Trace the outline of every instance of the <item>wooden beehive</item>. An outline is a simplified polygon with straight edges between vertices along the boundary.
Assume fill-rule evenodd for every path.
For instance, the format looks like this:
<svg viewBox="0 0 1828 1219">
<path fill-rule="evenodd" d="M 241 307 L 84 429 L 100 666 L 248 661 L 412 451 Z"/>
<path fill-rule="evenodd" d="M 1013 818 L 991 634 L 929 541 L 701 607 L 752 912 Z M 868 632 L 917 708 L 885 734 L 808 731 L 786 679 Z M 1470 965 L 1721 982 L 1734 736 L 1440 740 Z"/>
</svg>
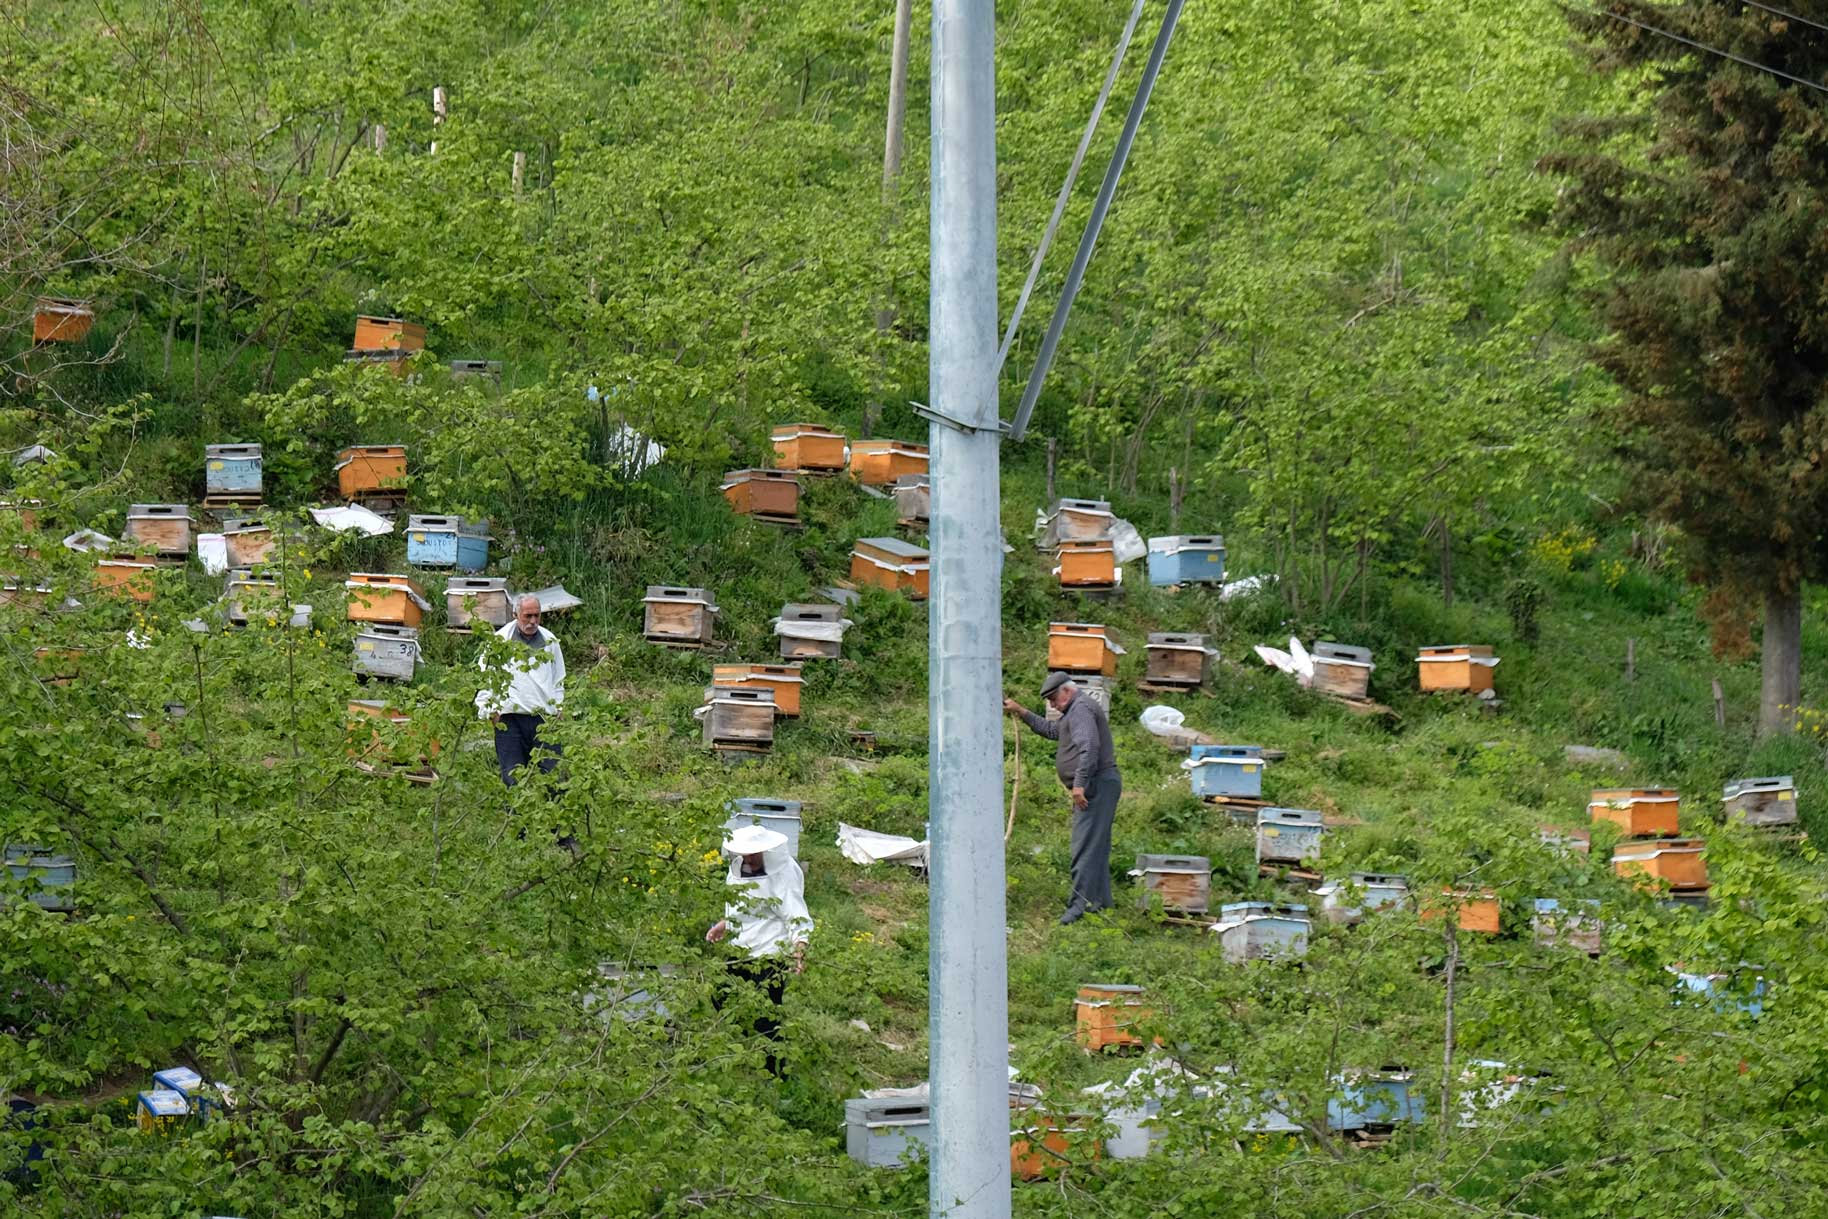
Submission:
<svg viewBox="0 0 1828 1219">
<path fill-rule="evenodd" d="M 22 530 L 30 532 L 37 529 L 39 521 L 39 513 L 43 506 L 42 501 L 35 499 L 25 499 L 17 501 L 0 501 L 0 514 L 6 514 L 15 516 Z"/>
<path fill-rule="evenodd" d="M 419 632 L 415 628 L 376 623 L 367 625 L 358 631 L 353 642 L 353 671 L 359 675 L 405 681 L 412 681 L 419 656 Z"/>
<path fill-rule="evenodd" d="M 1117 568 L 1114 544 L 1107 540 L 1061 541 L 1055 555 L 1060 585 L 1066 588 L 1083 588 L 1106 589 L 1116 586 Z"/>
<path fill-rule="evenodd" d="M 1328 642 L 1318 642 L 1311 651 L 1314 671 L 1312 689 L 1345 698 L 1361 700 L 1368 698 L 1368 681 L 1373 668 L 1372 655 L 1369 649 Z"/>
<path fill-rule="evenodd" d="M 44 606 L 54 588 L 48 581 L 40 581 L 34 584 L 11 576 L 0 582 L 0 606 L 17 605 L 26 608 L 36 609 Z"/>
<path fill-rule="evenodd" d="M 859 483 L 875 486 L 892 486 L 902 475 L 927 473 L 929 469 L 929 452 L 926 446 L 892 440 L 856 440 L 851 443 L 850 473 Z"/>
<path fill-rule="evenodd" d="M 648 641 L 669 646 L 699 648 L 711 642 L 718 610 L 705 589 L 673 586 L 648 586 L 644 602 L 644 636 Z"/>
<path fill-rule="evenodd" d="M 392 376 L 410 381 L 414 374 L 412 361 L 415 352 L 407 350 L 366 351 L 352 350 L 346 352 L 344 358 L 346 363 L 384 368 Z"/>
<path fill-rule="evenodd" d="M 76 343 L 86 338 L 93 324 L 94 314 L 88 303 L 54 298 L 43 297 L 36 300 L 34 312 L 34 343 Z"/>
<path fill-rule="evenodd" d="M 930 475 L 924 474 L 904 475 L 897 479 L 894 489 L 898 523 L 908 527 L 924 527 L 929 523 L 931 495 Z"/>
<path fill-rule="evenodd" d="M 340 450 L 334 470 L 337 476 L 340 496 L 350 500 L 397 494 L 404 486 L 407 476 L 407 459 L 405 445 L 357 445 Z"/>
<path fill-rule="evenodd" d="M 506 625 L 514 615 L 504 578 L 452 577 L 446 582 L 445 597 L 448 629 L 457 633 L 468 633 L 477 625 L 497 629 Z"/>
<path fill-rule="evenodd" d="M 104 558 L 96 563 L 95 586 L 97 592 L 112 596 L 125 597 L 140 602 L 150 602 L 155 597 L 154 564 L 143 560 L 128 558 Z"/>
<path fill-rule="evenodd" d="M 797 523 L 801 485 L 796 471 L 785 469 L 744 469 L 726 472 L 720 489 L 736 514 L 754 516 L 761 519 Z"/>
<path fill-rule="evenodd" d="M 352 349 L 357 352 L 400 351 L 417 351 L 424 349 L 426 337 L 425 325 L 407 322 L 401 319 L 357 315 Z"/>
<path fill-rule="evenodd" d="M 1493 667 L 1497 662 L 1489 645 L 1455 644 L 1422 647 L 1417 657 L 1420 687 L 1424 691 L 1462 691 L 1475 693 L 1493 688 Z"/>
<path fill-rule="evenodd" d="M 1674 890 L 1698 890 L 1707 888 L 1709 883 L 1705 862 L 1705 842 L 1701 839 L 1666 838 L 1639 842 L 1623 842 L 1614 849 L 1612 861 L 1615 874 L 1628 879 L 1648 879 L 1661 882 Z"/>
<path fill-rule="evenodd" d="M 182 504 L 132 504 L 128 510 L 125 531 L 126 539 L 150 548 L 161 557 L 185 557 L 191 550 L 194 523 L 188 507 Z"/>
<path fill-rule="evenodd" d="M 1599 916 L 1599 902 L 1594 900 L 1573 901 L 1565 904 L 1554 898 L 1535 898 L 1532 929 L 1536 944 L 1546 947 L 1567 947 L 1595 956 L 1600 955 L 1603 948 L 1604 925 Z"/>
<path fill-rule="evenodd" d="M 377 573 L 351 573 L 345 582 L 347 593 L 346 617 L 349 621 L 383 623 L 413 627 L 421 627 L 424 613 L 430 607 L 420 587 L 406 575 Z"/>
<path fill-rule="evenodd" d="M 276 617 L 281 601 L 281 591 L 277 581 L 270 578 L 256 578 L 246 568 L 229 571 L 225 587 L 224 598 L 228 620 L 237 625 L 246 625 L 252 612 L 262 612 Z"/>
<path fill-rule="evenodd" d="M 786 718 L 798 718 L 801 712 L 801 697 L 803 682 L 800 664 L 715 664 L 713 674 L 713 684 L 719 687 L 771 690 L 779 714 Z"/>
<path fill-rule="evenodd" d="M 1221 905 L 1220 920 L 1210 928 L 1220 939 L 1224 958 L 1229 964 L 1240 964 L 1254 960 L 1299 959 L 1306 954 L 1312 922 L 1306 907 L 1254 901 Z"/>
<path fill-rule="evenodd" d="M 1261 799 L 1264 763 L 1262 746 L 1215 744 L 1193 744 L 1189 749 L 1191 765 L 1187 767 L 1192 792 L 1202 798 L 1221 798 L 1253 801 Z"/>
<path fill-rule="evenodd" d="M 893 591 L 901 592 L 915 600 L 926 600 L 929 589 L 930 561 L 929 551 L 892 537 L 862 538 L 855 543 L 851 557 L 850 578 L 859 584 L 871 584 Z"/>
<path fill-rule="evenodd" d="M 4 865 L 12 880 L 21 882 L 33 879 L 37 880 L 37 888 L 29 896 L 28 900 L 42 909 L 59 913 L 74 913 L 76 908 L 73 887 L 77 878 L 77 867 L 74 857 L 37 845 L 9 843 L 4 846 Z"/>
<path fill-rule="evenodd" d="M 1324 827 L 1322 813 L 1312 810 L 1271 807 L 1258 811 L 1256 835 L 1256 857 L 1259 864 L 1313 865 L 1319 861 Z"/>
<path fill-rule="evenodd" d="M 1354 872 L 1345 881 L 1331 880 L 1312 891 L 1320 900 L 1322 913 L 1334 924 L 1356 925 L 1368 914 L 1381 909 L 1403 907 L 1409 900 L 1409 890 L 1406 877 L 1396 874 Z"/>
<path fill-rule="evenodd" d="M 207 496 L 220 501 L 241 504 L 259 504 L 263 489 L 263 447 L 258 444 L 222 444 L 205 446 L 206 465 L 205 478 Z"/>
<path fill-rule="evenodd" d="M 1091 1052 L 1142 1046 L 1145 1042 L 1136 1028 L 1153 1018 L 1154 1012 L 1143 1003 L 1144 988 L 1136 985 L 1110 984 L 1084 984 L 1078 990 L 1075 1005 L 1076 1039 L 1081 1048 Z"/>
<path fill-rule="evenodd" d="M 33 650 L 35 676 L 48 685 L 62 687 L 70 685 L 80 677 L 84 648 L 40 647 Z"/>
<path fill-rule="evenodd" d="M 1544 824 L 1538 827 L 1538 840 L 1560 855 L 1589 855 L 1591 850 L 1591 832 L 1584 829 L 1570 829 Z"/>
<path fill-rule="evenodd" d="M 1624 838 L 1640 838 L 1674 836 L 1679 832 L 1679 794 L 1674 788 L 1638 788 L 1634 789 L 1600 789 L 1593 792 L 1588 806 L 1593 823 L 1609 822 L 1619 827 Z"/>
<path fill-rule="evenodd" d="M 1048 625 L 1048 669 L 1073 673 L 1097 673 L 1115 678 L 1118 658 L 1124 651 L 1108 628 L 1100 624 L 1055 622 Z"/>
<path fill-rule="evenodd" d="M 414 728 L 411 716 L 381 700 L 350 700 L 347 705 L 346 746 L 348 754 L 360 766 L 374 770 L 426 767 L 439 755 L 440 745 L 436 739 Z"/>
<path fill-rule="evenodd" d="M 1072 1165 L 1100 1159 L 1102 1154 L 1099 1140 L 1092 1131 L 1094 1123 L 1089 1114 L 1039 1115 L 1021 1130 L 1012 1132 L 1010 1157 L 1012 1175 L 1026 1181 L 1039 1180 L 1048 1174 Z"/>
<path fill-rule="evenodd" d="M 771 439 L 778 466 L 784 469 L 805 471 L 811 473 L 836 473 L 844 470 L 846 462 L 846 439 L 843 434 L 813 424 L 785 424 L 772 428 Z"/>
<path fill-rule="evenodd" d="M 503 366 L 501 361 L 474 359 L 459 359 L 448 362 L 452 381 L 458 383 L 473 380 L 481 380 L 493 382 L 499 385 Z"/>
<path fill-rule="evenodd" d="M 1722 799 L 1724 814 L 1728 820 L 1737 819 L 1752 827 L 1786 826 L 1796 824 L 1798 819 L 1794 778 L 1789 776 L 1737 779 L 1724 787 Z"/>
<path fill-rule="evenodd" d="M 1041 545 L 1043 549 L 1056 549 L 1063 543 L 1073 541 L 1098 541 L 1108 539 L 1116 520 L 1107 501 L 1063 498 L 1056 501 L 1046 517 Z"/>
<path fill-rule="evenodd" d="M 1147 545 L 1147 571 L 1151 585 L 1163 587 L 1203 584 L 1223 585 L 1225 574 L 1226 548 L 1221 535 L 1173 535 L 1149 538 Z"/>
<path fill-rule="evenodd" d="M 1216 653 L 1208 646 L 1205 634 L 1191 633 L 1159 632 L 1148 635 L 1146 647 L 1146 685 L 1195 689 L 1202 687 L 1209 680 L 1211 663 Z"/>
<path fill-rule="evenodd" d="M 1205 857 L 1153 854 L 1138 854 L 1132 875 L 1139 879 L 1138 906 L 1146 908 L 1152 895 L 1159 898 L 1164 910 L 1185 913 L 1206 913 L 1210 904 L 1211 862 Z"/>
<path fill-rule="evenodd" d="M 410 565 L 430 567 L 451 567 L 468 572 L 479 572 L 487 565 L 490 542 L 490 525 L 487 519 L 466 521 L 462 516 L 414 514 L 408 518 L 406 559 Z"/>
<path fill-rule="evenodd" d="M 276 546 L 276 539 L 270 527 L 262 521 L 249 519 L 236 521 L 223 527 L 222 533 L 230 567 L 251 568 L 267 562 Z"/>
<path fill-rule="evenodd" d="M 1500 899 L 1493 889 L 1480 890 L 1443 888 L 1437 900 L 1424 902 L 1419 913 L 1420 920 L 1426 922 L 1438 920 L 1446 911 L 1453 910 L 1457 915 L 1456 926 L 1463 931 L 1496 935 L 1500 930 Z"/>
<path fill-rule="evenodd" d="M 786 603 L 774 624 L 782 657 L 789 660 L 836 659 L 841 655 L 843 627 L 840 606 L 815 603 Z M 807 637 L 813 634 L 831 634 L 837 637 L 830 639 Z"/>
<path fill-rule="evenodd" d="M 714 686 L 709 693 L 702 717 L 704 744 L 716 747 L 732 746 L 766 750 L 772 746 L 777 708 L 770 691 L 765 689 Z"/>
<path fill-rule="evenodd" d="M 1098 674 L 1074 674 L 1071 680 L 1077 692 L 1075 696 L 1088 698 L 1102 709 L 1108 718 L 1112 699 L 1112 680 Z M 1049 702 L 1044 713 L 1045 719 L 1051 722 L 1060 718 L 1061 713 Z"/>
</svg>

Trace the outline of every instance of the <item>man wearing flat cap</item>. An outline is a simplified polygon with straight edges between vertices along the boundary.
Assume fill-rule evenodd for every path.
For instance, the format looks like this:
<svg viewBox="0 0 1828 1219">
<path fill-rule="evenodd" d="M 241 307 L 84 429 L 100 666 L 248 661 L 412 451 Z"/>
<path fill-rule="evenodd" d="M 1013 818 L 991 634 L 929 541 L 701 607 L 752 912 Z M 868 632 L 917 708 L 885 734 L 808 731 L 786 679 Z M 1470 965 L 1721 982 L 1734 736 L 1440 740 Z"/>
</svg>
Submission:
<svg viewBox="0 0 1828 1219">
<path fill-rule="evenodd" d="M 1114 817 L 1122 786 L 1107 715 L 1092 699 L 1081 695 L 1067 673 L 1049 672 L 1040 690 L 1045 701 L 1060 715 L 1054 722 L 1032 712 L 1013 699 L 1004 699 L 1004 711 L 1020 717 L 1037 735 L 1057 741 L 1056 773 L 1069 793 L 1074 812 L 1071 835 L 1072 894 L 1067 909 L 1059 920 L 1062 925 L 1074 923 L 1086 913 L 1107 909 L 1113 904 L 1109 862 Z"/>
</svg>

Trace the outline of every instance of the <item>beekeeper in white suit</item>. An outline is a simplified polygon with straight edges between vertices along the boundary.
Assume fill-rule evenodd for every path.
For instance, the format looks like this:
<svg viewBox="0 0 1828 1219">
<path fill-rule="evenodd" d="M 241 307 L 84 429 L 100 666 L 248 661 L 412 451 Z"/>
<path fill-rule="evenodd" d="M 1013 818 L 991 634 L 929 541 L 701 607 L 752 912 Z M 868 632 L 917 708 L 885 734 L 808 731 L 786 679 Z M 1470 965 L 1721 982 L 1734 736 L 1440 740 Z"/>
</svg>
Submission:
<svg viewBox="0 0 1828 1219">
<path fill-rule="evenodd" d="M 778 1012 L 783 1001 L 788 975 L 803 972 L 807 942 L 814 925 L 804 898 L 804 872 L 786 849 L 788 838 L 772 829 L 753 825 L 736 829 L 722 845 L 731 861 L 725 882 L 734 891 L 725 908 L 725 917 L 708 929 L 704 938 L 711 943 L 729 942 L 744 953 L 726 966 L 734 982 L 718 992 L 715 1002 L 719 1009 L 745 989 L 765 995 L 770 1006 L 752 1023 L 753 1030 L 773 1043 L 780 1042 Z M 778 1077 L 782 1073 L 780 1060 L 770 1051 L 767 1068 Z"/>
</svg>

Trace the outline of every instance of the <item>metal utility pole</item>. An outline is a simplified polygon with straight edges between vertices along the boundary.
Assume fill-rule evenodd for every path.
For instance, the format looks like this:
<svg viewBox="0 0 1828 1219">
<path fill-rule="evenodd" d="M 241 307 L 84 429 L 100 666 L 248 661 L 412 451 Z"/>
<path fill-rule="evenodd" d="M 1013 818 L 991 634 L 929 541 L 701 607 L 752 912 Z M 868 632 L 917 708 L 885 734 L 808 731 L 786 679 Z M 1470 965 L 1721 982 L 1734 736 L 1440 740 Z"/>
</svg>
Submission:
<svg viewBox="0 0 1828 1219">
<path fill-rule="evenodd" d="M 932 456 L 930 646 L 930 816 L 932 835 L 930 914 L 930 1071 L 933 1111 L 929 1212 L 933 1219 L 1006 1219 L 1012 1213 L 1009 1147 L 1005 866 L 1001 811 L 1002 778 L 999 497 L 1000 422 L 997 397 L 996 184 L 993 0 L 934 0 L 932 20 L 930 310 L 930 447 Z"/>
</svg>

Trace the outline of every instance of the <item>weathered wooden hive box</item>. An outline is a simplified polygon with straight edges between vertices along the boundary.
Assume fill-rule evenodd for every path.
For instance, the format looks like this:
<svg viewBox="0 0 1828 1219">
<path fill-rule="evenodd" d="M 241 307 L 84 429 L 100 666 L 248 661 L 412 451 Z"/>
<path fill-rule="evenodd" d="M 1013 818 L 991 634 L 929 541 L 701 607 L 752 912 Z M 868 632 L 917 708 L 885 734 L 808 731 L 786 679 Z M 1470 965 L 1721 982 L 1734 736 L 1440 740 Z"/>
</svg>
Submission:
<svg viewBox="0 0 1828 1219">
<path fill-rule="evenodd" d="M 32 670 L 36 677 L 50 686 L 66 687 L 80 679 L 86 649 L 66 647 L 36 647 L 32 653 L 33 661 Z"/>
<path fill-rule="evenodd" d="M 1375 1071 L 1348 1071 L 1335 1078 L 1335 1091 L 1327 1106 L 1328 1127 L 1340 1132 L 1391 1127 L 1398 1124 L 1421 1122 L 1424 1117 L 1424 1107 L 1420 1095 L 1415 1091 L 1413 1073 L 1399 1068 L 1390 1067 Z"/>
<path fill-rule="evenodd" d="M 631 1024 L 653 1019 L 669 1020 L 673 1014 L 668 995 L 680 973 L 679 966 L 671 964 L 624 964 L 618 961 L 605 961 L 595 968 L 600 984 L 583 995 L 583 1008 L 600 1021 L 612 1019 Z"/>
<path fill-rule="evenodd" d="M 1061 586 L 1065 588 L 1087 588 L 1104 589 L 1113 587 L 1118 579 L 1114 544 L 1108 540 L 1083 540 L 1079 541 L 1062 541 L 1056 550 L 1055 559 Z"/>
<path fill-rule="evenodd" d="M 1171 535 L 1150 538 L 1148 542 L 1147 563 L 1148 577 L 1151 585 L 1160 587 L 1197 584 L 1222 584 L 1225 578 L 1226 549 L 1221 535 Z"/>
<path fill-rule="evenodd" d="M 778 465 L 781 469 L 821 473 L 841 473 L 846 467 L 846 439 L 843 434 L 818 425 L 806 424 L 785 424 L 772 428 L 771 441 Z"/>
<path fill-rule="evenodd" d="M 854 545 L 850 566 L 850 579 L 861 584 L 868 584 L 903 593 L 915 600 L 926 600 L 929 590 L 930 556 L 928 551 L 897 538 L 890 537 L 860 538 Z"/>
<path fill-rule="evenodd" d="M 930 518 L 931 487 L 929 474 L 922 473 L 905 475 L 897 479 L 894 488 L 894 495 L 899 523 L 905 526 L 918 527 L 927 525 Z"/>
<path fill-rule="evenodd" d="M 403 681 L 412 681 L 420 651 L 418 630 L 411 627 L 375 623 L 360 629 L 354 638 L 353 669 L 357 674 Z"/>
<path fill-rule="evenodd" d="M 1588 807 L 1593 823 L 1608 822 L 1618 826 L 1625 838 L 1673 836 L 1679 833 L 1679 792 L 1670 788 L 1635 788 L 1631 789 L 1600 789 L 1593 791 Z"/>
<path fill-rule="evenodd" d="M 1159 632 L 1148 634 L 1146 648 L 1146 682 L 1151 685 L 1196 689 L 1206 684 L 1216 651 L 1208 646 L 1206 635 L 1197 633 Z"/>
<path fill-rule="evenodd" d="M 187 557 L 193 541 L 194 522 L 187 504 L 132 504 L 128 510 L 125 529 L 126 538 L 142 546 L 150 547 L 160 557 Z"/>
<path fill-rule="evenodd" d="M 846 1149 L 850 1159 L 871 1167 L 899 1167 L 926 1153 L 930 1147 L 931 1115 L 930 1101 L 917 1097 L 885 1097 L 881 1098 L 854 1098 L 845 1100 Z"/>
<path fill-rule="evenodd" d="M 1135 1030 L 1154 1016 L 1144 1002 L 1144 988 L 1136 985 L 1114 984 L 1086 984 L 1079 987 L 1075 1003 L 1076 1038 L 1081 1048 L 1095 1052 L 1113 1048 L 1137 1047 L 1144 1044 L 1144 1038 Z"/>
<path fill-rule="evenodd" d="M 360 764 L 378 767 L 425 765 L 440 752 L 440 742 L 414 726 L 411 716 L 381 700 L 349 700 L 347 707 L 347 752 Z"/>
<path fill-rule="evenodd" d="M 1319 899 L 1323 915 L 1331 922 L 1342 925 L 1356 925 L 1368 915 L 1382 909 L 1397 909 L 1407 904 L 1410 895 L 1406 877 L 1398 874 L 1354 872 L 1345 880 L 1328 881 L 1313 890 L 1313 895 Z"/>
<path fill-rule="evenodd" d="M 1074 674 L 1093 673 L 1114 679 L 1117 671 L 1118 657 L 1125 653 L 1111 630 L 1102 624 L 1053 622 L 1048 627 L 1048 668 Z"/>
<path fill-rule="evenodd" d="M 757 688 L 771 691 L 780 716 L 797 719 L 801 714 L 803 679 L 800 664 L 761 664 L 733 663 L 715 665 L 713 671 L 713 685 L 738 688 Z"/>
<path fill-rule="evenodd" d="M 1108 540 L 1116 521 L 1108 501 L 1068 498 L 1061 498 L 1052 505 L 1044 519 L 1042 534 L 1038 544 L 1041 550 L 1057 550 L 1062 543 L 1070 541 L 1097 541 Z"/>
<path fill-rule="evenodd" d="M 277 544 L 273 531 L 265 522 L 254 519 L 243 519 L 223 524 L 222 532 L 229 565 L 236 568 L 252 568 L 268 561 Z"/>
<path fill-rule="evenodd" d="M 1792 776 L 1767 777 L 1738 779 L 1725 785 L 1722 800 L 1725 817 L 1729 820 L 1739 819 L 1751 827 L 1792 826 L 1798 822 L 1795 781 Z"/>
<path fill-rule="evenodd" d="M 1203 797 L 1216 796 L 1256 799 L 1261 797 L 1264 764 L 1261 745 L 1200 745 L 1191 746 L 1189 772 L 1193 794 Z"/>
<path fill-rule="evenodd" d="M 773 625 L 780 642 L 781 657 L 788 660 L 836 659 L 841 656 L 844 629 L 841 608 L 835 605 L 814 603 L 786 603 Z"/>
<path fill-rule="evenodd" d="M 1296 864 L 1313 864 L 1319 860 L 1324 829 L 1322 814 L 1312 810 L 1271 807 L 1258 812 L 1256 836 L 1256 855 L 1258 863 Z"/>
<path fill-rule="evenodd" d="M 340 450 L 334 470 L 337 476 L 339 493 L 345 498 L 351 500 L 399 493 L 407 480 L 407 454 L 405 445 L 358 445 Z"/>
<path fill-rule="evenodd" d="M 1254 960 L 1299 959 L 1306 954 L 1312 922 L 1305 907 L 1252 901 L 1222 904 L 1219 920 L 1211 929 L 1219 938 L 1224 958 L 1228 963 L 1239 964 Z"/>
<path fill-rule="evenodd" d="M 347 596 L 346 616 L 349 621 L 386 623 L 417 628 L 421 626 L 424 614 L 431 607 L 417 583 L 404 574 L 372 573 L 351 573 L 345 581 Z"/>
<path fill-rule="evenodd" d="M 424 349 L 427 333 L 425 325 L 405 321 L 402 319 L 357 315 L 352 349 L 357 352 L 394 351 L 417 351 Z"/>
<path fill-rule="evenodd" d="M 277 580 L 267 576 L 256 577 L 249 569 L 232 569 L 226 573 L 223 602 L 229 622 L 244 627 L 254 614 L 276 616 L 281 608 L 281 590 Z"/>
<path fill-rule="evenodd" d="M 1454 644 L 1422 647 L 1417 657 L 1420 689 L 1424 691 L 1459 691 L 1475 693 L 1493 689 L 1493 669 L 1497 662 L 1489 645 Z"/>
<path fill-rule="evenodd" d="M 206 492 L 213 496 L 259 496 L 262 492 L 263 465 L 262 446 L 258 444 L 222 444 L 206 446 Z"/>
<path fill-rule="evenodd" d="M 1074 674 L 1071 679 L 1077 691 L 1076 697 L 1087 697 L 1103 709 L 1108 717 L 1110 712 L 1113 680 L 1098 674 Z M 1049 703 L 1045 708 L 1044 718 L 1050 722 L 1059 719 L 1061 714 Z"/>
<path fill-rule="evenodd" d="M 1595 900 L 1563 901 L 1553 898 L 1536 898 L 1534 902 L 1532 929 L 1536 944 L 1546 947 L 1566 947 L 1597 956 L 1602 952 L 1604 926 L 1599 915 L 1599 902 Z"/>
<path fill-rule="evenodd" d="M 704 744 L 711 746 L 734 746 L 766 749 L 772 747 L 777 709 L 769 690 L 713 687 L 703 710 Z"/>
<path fill-rule="evenodd" d="M 797 859 L 802 825 L 802 802 L 764 797 L 750 797 L 733 799 L 725 806 L 729 814 L 723 828 L 733 831 L 751 825 L 757 825 L 779 832 L 788 839 L 786 848 L 789 854 Z"/>
<path fill-rule="evenodd" d="M 1138 907 L 1148 907 L 1151 896 L 1159 898 L 1165 911 L 1196 914 L 1207 913 L 1210 903 L 1211 863 L 1208 857 L 1160 854 L 1138 854 L 1131 874 L 1139 880 Z"/>
<path fill-rule="evenodd" d="M 892 486 L 902 475 L 929 473 L 929 452 L 926 446 L 893 440 L 856 440 L 850 444 L 850 473 L 859 483 L 875 486 Z"/>
<path fill-rule="evenodd" d="M 445 589 L 445 600 L 448 629 L 454 633 L 467 633 L 478 627 L 497 630 L 507 624 L 514 615 L 504 578 L 462 576 L 448 578 Z"/>
<path fill-rule="evenodd" d="M 41 297 L 35 301 L 33 334 L 35 343 L 76 343 L 86 338 L 93 326 L 94 314 L 88 303 L 64 299 Z"/>
<path fill-rule="evenodd" d="M 676 586 L 648 586 L 644 602 L 644 636 L 648 641 L 673 646 L 699 648 L 711 642 L 718 609 L 705 589 Z"/>
<path fill-rule="evenodd" d="M 1494 935 L 1499 934 L 1501 927 L 1501 905 L 1497 893 L 1493 889 L 1443 888 L 1437 897 L 1425 901 L 1419 913 L 1420 920 L 1424 922 L 1437 921 L 1450 910 L 1456 914 L 1456 926 L 1463 931 Z"/>
<path fill-rule="evenodd" d="M 503 367 L 501 361 L 477 359 L 456 359 L 449 362 L 449 369 L 452 381 L 458 383 L 474 380 L 481 380 L 499 384 Z"/>
<path fill-rule="evenodd" d="M 7 844 L 4 848 L 4 864 L 14 882 L 36 881 L 37 888 L 29 894 L 28 900 L 46 911 L 68 913 L 75 912 L 74 887 L 76 879 L 76 863 L 73 857 L 42 846 L 25 844 Z"/>
<path fill-rule="evenodd" d="M 1314 670 L 1312 688 L 1336 696 L 1361 700 L 1367 698 L 1369 678 L 1374 667 L 1370 649 L 1329 642 L 1315 643 L 1311 653 Z"/>
<path fill-rule="evenodd" d="M 1585 829 L 1561 827 L 1544 823 L 1538 827 L 1538 838 L 1541 843 L 1561 855 L 1589 855 L 1591 851 L 1591 832 Z"/>
<path fill-rule="evenodd" d="M 101 558 L 96 564 L 94 584 L 97 592 L 110 596 L 123 597 L 140 602 L 151 602 L 156 595 L 155 566 L 152 562 L 135 558 Z"/>
<path fill-rule="evenodd" d="M 460 516 L 422 514 L 409 516 L 407 532 L 407 560 L 410 565 L 426 567 L 448 567 L 471 572 L 479 571 L 487 565 L 490 540 L 490 526 L 488 520 L 466 521 Z"/>
<path fill-rule="evenodd" d="M 737 515 L 752 515 L 758 518 L 797 522 L 801 485 L 795 471 L 780 469 L 740 469 L 726 472 L 721 487 L 722 493 Z"/>
<path fill-rule="evenodd" d="M 0 514 L 15 516 L 21 529 L 28 532 L 37 530 L 39 523 L 40 513 L 44 506 L 42 501 L 37 499 L 23 499 L 19 500 L 0 500 Z"/>
<path fill-rule="evenodd" d="M 1621 843 L 1613 850 L 1612 861 L 1615 874 L 1628 879 L 1659 881 L 1673 890 L 1696 890 L 1710 887 L 1705 862 L 1705 841 L 1701 839 L 1664 838 L 1646 841 Z"/>
</svg>

